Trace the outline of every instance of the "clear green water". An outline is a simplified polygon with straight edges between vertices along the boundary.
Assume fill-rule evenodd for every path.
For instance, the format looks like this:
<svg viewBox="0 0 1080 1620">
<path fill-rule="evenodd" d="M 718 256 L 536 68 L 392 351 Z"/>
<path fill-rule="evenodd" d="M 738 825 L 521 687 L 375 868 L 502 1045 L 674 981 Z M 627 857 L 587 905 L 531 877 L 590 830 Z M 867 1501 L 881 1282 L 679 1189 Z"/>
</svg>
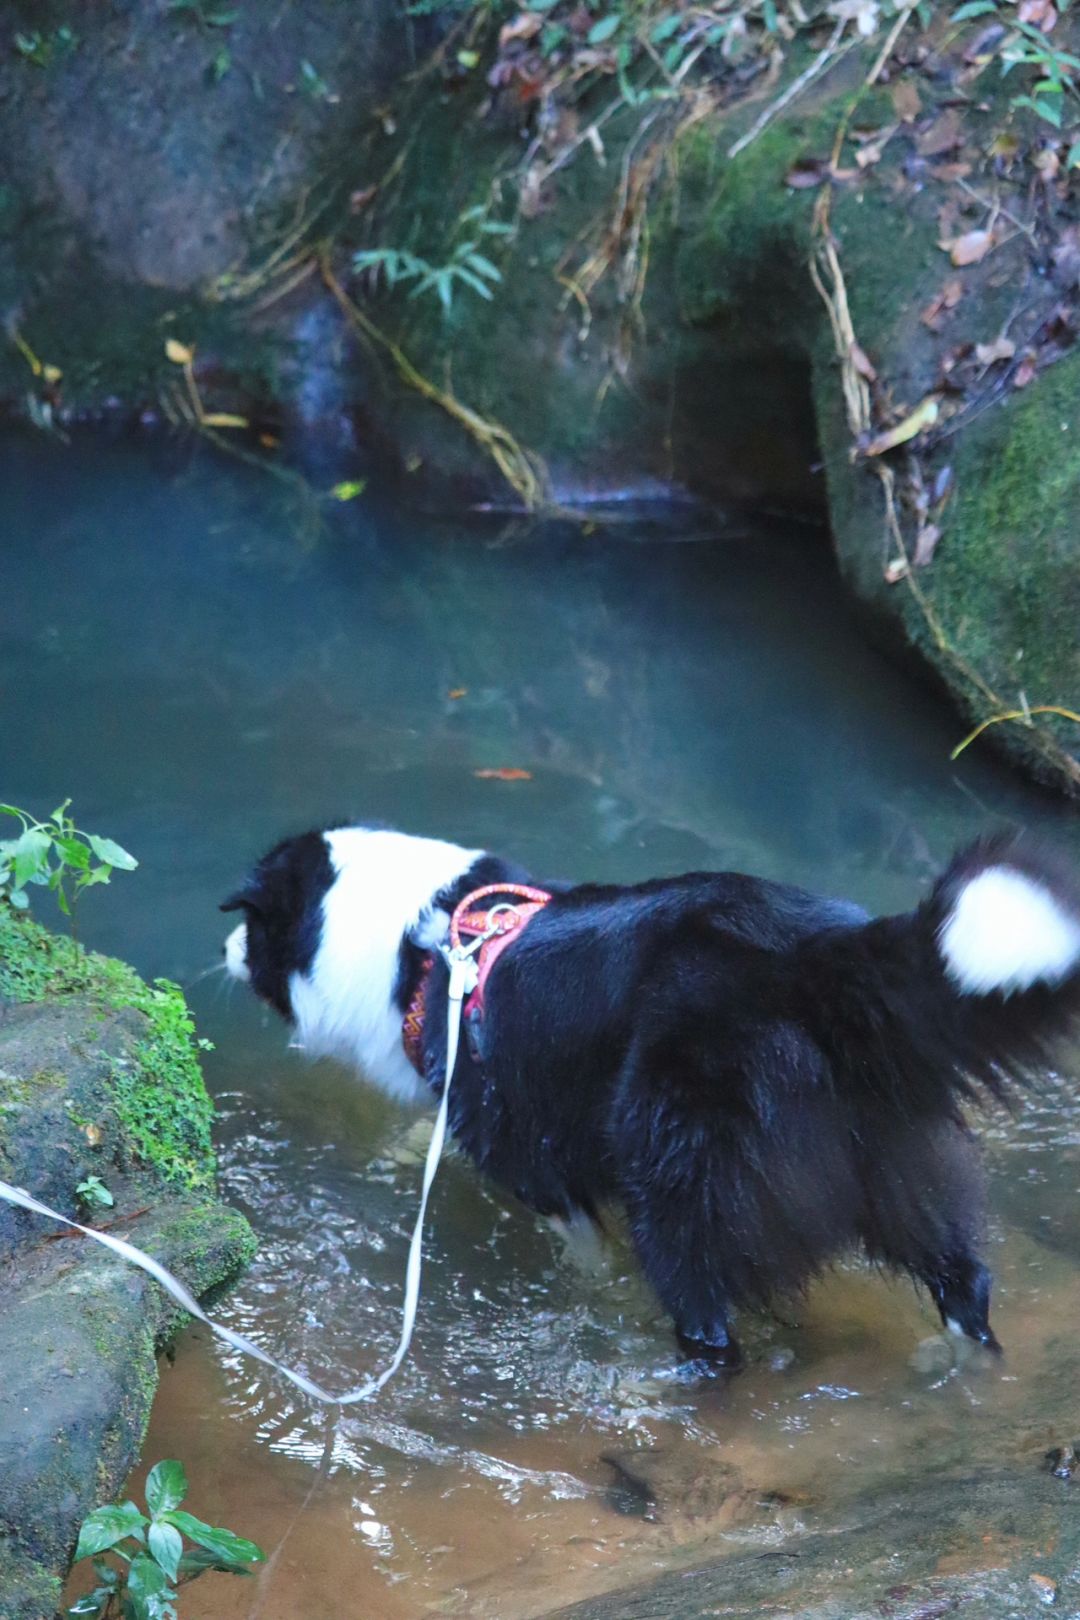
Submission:
<svg viewBox="0 0 1080 1620">
<path fill-rule="evenodd" d="M 546 530 L 404 519 L 367 500 L 340 512 L 315 546 L 271 479 L 199 454 L 100 441 L 72 448 L 20 436 L 0 443 L 5 538 L 0 643 L 4 798 L 45 810 L 70 792 L 81 824 L 117 837 L 142 859 L 139 873 L 87 898 L 82 928 L 87 942 L 189 985 L 202 1030 L 218 1044 L 206 1070 L 218 1103 L 223 1186 L 260 1232 L 261 1256 L 219 1314 L 284 1357 L 342 1388 L 383 1363 L 395 1344 L 406 1235 L 415 1210 L 422 1131 L 350 1075 L 290 1053 L 284 1028 L 206 969 L 217 961 L 223 929 L 216 903 L 271 840 L 322 820 L 354 816 L 504 850 L 543 875 L 624 879 L 701 867 L 738 867 L 844 894 L 880 911 L 908 906 L 956 843 L 999 824 L 1038 826 L 1080 853 L 1075 812 L 1034 794 L 977 751 L 949 764 L 962 722 L 861 644 L 816 535 L 769 526 L 741 537 L 644 528 Z M 186 1460 L 196 1509 L 277 1551 L 257 1585 L 211 1579 L 184 1595 L 188 1617 L 362 1615 L 394 1620 L 440 1612 L 519 1620 L 701 1556 L 842 1523 L 866 1491 L 950 1469 L 1040 1458 L 1079 1370 L 1071 1332 L 1080 1303 L 1080 1106 L 1066 1076 L 1011 1124 L 984 1125 L 993 1158 L 998 1331 L 1011 1353 L 1003 1367 L 948 1354 L 927 1307 L 909 1288 L 846 1266 L 779 1317 L 742 1324 L 751 1366 L 728 1387 L 686 1384 L 661 1317 L 621 1248 L 591 1274 L 538 1221 L 492 1196 L 464 1163 L 448 1162 L 438 1181 L 416 1351 L 387 1392 L 335 1428 L 262 1371 L 190 1331 L 164 1371 L 146 1454 Z M 659 1521 L 620 1514 L 605 1453 L 658 1447 L 666 1481 Z M 506 766 L 532 773 L 512 783 L 474 774 Z"/>
</svg>

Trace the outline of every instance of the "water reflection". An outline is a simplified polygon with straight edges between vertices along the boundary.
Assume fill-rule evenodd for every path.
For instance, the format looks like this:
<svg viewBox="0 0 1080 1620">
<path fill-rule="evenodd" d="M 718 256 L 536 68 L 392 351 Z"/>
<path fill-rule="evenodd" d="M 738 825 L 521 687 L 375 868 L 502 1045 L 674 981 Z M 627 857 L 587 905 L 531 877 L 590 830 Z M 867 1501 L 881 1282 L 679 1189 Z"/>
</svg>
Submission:
<svg viewBox="0 0 1080 1620">
<path fill-rule="evenodd" d="M 145 973 L 195 981 L 220 948 L 216 902 L 271 838 L 329 816 L 354 815 L 504 849 L 540 873 L 624 879 L 701 866 L 738 866 L 848 895 L 878 910 L 909 905 L 954 844 L 993 823 L 1038 824 L 1076 845 L 1069 813 L 1023 789 L 975 750 L 954 768 L 947 755 L 963 726 L 857 640 L 815 537 L 774 532 L 679 545 L 672 534 L 415 526 L 361 504 L 314 551 L 302 549 L 267 484 L 244 470 L 200 458 L 179 470 L 138 448 L 12 440 L 0 446 L 8 519 L 0 667 L 6 746 L 5 795 L 36 806 L 73 792 L 82 821 L 117 836 L 143 860 L 138 878 L 96 896 L 82 925 L 91 942 L 131 957 Z M 216 1582 L 184 1594 L 188 1618 L 257 1615 L 368 1613 L 390 1620 L 441 1613 L 526 1620 L 567 1600 L 726 1548 L 770 1544 L 843 1517 L 874 1486 L 1041 1452 L 1078 1368 L 1073 1329 L 1080 1300 L 1080 1105 L 1071 1073 L 1050 1083 L 1015 1122 L 992 1121 L 998 1331 L 1011 1354 L 1004 1367 L 948 1347 L 911 1286 L 843 1266 L 779 1315 L 742 1325 L 750 1367 L 730 1385 L 688 1383 L 665 1322 L 618 1239 L 598 1270 L 579 1263 L 544 1224 L 497 1199 L 464 1163 L 448 1161 L 438 1181 L 416 1351 L 383 1396 L 333 1425 L 281 1384 L 192 1329 L 164 1374 L 146 1456 L 182 1455 L 193 1481 L 192 1508 L 276 1549 L 258 1584 Z M 222 1183 L 262 1237 L 258 1262 L 220 1309 L 227 1322 L 329 1385 L 344 1387 L 385 1363 L 396 1341 L 405 1247 L 416 1204 L 422 1130 L 334 1067 L 308 1067 L 253 1002 L 209 976 L 191 990 L 203 1030 L 218 1043 L 206 1071 L 219 1100 Z M 532 773 L 512 784 L 473 774 L 506 765 Z"/>
</svg>

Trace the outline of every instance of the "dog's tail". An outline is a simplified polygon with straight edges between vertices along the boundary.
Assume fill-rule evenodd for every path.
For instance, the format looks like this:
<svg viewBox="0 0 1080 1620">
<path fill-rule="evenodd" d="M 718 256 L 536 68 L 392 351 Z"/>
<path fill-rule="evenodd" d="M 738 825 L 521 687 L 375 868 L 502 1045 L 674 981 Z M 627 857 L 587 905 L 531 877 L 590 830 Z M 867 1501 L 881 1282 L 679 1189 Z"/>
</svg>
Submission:
<svg viewBox="0 0 1080 1620">
<path fill-rule="evenodd" d="M 862 927 L 821 933 L 798 948 L 799 997 L 819 1045 L 829 1054 L 834 1082 L 892 1103 L 908 1115 L 948 1111 L 961 1099 L 986 1091 L 999 1098 L 1044 1065 L 1064 1036 L 1080 1030 L 1080 883 L 1059 858 L 1029 840 L 1008 835 L 984 839 L 957 855 L 914 913 L 875 920 Z"/>
</svg>

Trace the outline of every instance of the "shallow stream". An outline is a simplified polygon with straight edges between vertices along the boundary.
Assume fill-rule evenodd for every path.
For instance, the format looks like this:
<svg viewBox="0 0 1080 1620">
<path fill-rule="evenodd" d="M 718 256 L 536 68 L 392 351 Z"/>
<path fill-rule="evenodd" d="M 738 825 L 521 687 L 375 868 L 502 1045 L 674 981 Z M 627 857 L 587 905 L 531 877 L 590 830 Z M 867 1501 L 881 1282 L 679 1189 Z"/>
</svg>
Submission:
<svg viewBox="0 0 1080 1620">
<path fill-rule="evenodd" d="M 216 905 L 270 841 L 326 819 L 371 819 L 506 851 L 543 876 L 623 880 L 704 867 L 746 869 L 852 897 L 876 910 L 907 908 L 957 843 L 997 825 L 1039 826 L 1080 855 L 1075 813 L 1026 789 L 980 750 L 949 763 L 963 722 L 865 646 L 844 605 L 821 535 L 772 523 L 732 535 L 694 521 L 595 528 L 402 520 L 369 496 L 336 511 L 320 536 L 273 480 L 240 465 L 168 446 L 0 441 L 5 549 L 0 655 L 5 797 L 43 811 L 71 792 L 80 824 L 117 838 L 141 858 L 140 872 L 86 898 L 83 938 L 186 985 L 212 1052 L 205 1070 L 218 1102 L 222 1187 L 259 1232 L 260 1256 L 217 1313 L 281 1357 L 344 1389 L 384 1363 L 396 1341 L 406 1238 L 415 1210 L 424 1128 L 343 1072 L 290 1052 L 284 1028 L 214 972 L 224 926 Z M 950 1348 L 912 1287 L 845 1265 L 776 1317 L 741 1324 L 750 1366 L 728 1385 L 686 1382 L 665 1322 L 620 1245 L 605 1256 L 570 1255 L 543 1223 L 491 1193 L 464 1162 L 447 1162 L 436 1185 L 418 1337 L 408 1365 L 377 1401 L 327 1427 L 325 1415 L 197 1329 L 183 1334 L 163 1375 L 144 1455 L 184 1459 L 194 1512 L 257 1539 L 273 1556 L 255 1583 L 210 1576 L 183 1595 L 185 1619 L 462 1616 L 523 1620 L 688 1562 L 841 1524 L 867 1491 L 1007 1461 L 1035 1468 L 1062 1426 L 1061 1392 L 1076 1384 L 1080 1270 L 1080 1088 L 1060 1078 L 1012 1124 L 996 1116 L 982 1127 L 992 1157 L 997 1331 L 1009 1354 L 1003 1364 Z"/>
</svg>

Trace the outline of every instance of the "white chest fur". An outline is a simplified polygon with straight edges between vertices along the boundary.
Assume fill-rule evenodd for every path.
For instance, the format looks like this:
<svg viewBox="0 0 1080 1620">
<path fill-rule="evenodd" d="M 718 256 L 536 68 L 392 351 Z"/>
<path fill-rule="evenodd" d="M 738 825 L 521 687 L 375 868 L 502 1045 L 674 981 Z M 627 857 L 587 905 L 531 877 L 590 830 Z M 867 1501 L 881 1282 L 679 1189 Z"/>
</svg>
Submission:
<svg viewBox="0 0 1080 1620">
<path fill-rule="evenodd" d="M 402 937 L 409 932 L 424 946 L 435 946 L 447 937 L 448 915 L 433 908 L 433 896 L 466 873 L 483 852 L 391 831 L 343 828 L 324 834 L 336 876 L 323 901 L 322 937 L 308 973 L 291 976 L 290 995 L 300 1043 L 311 1056 L 331 1056 L 354 1065 L 384 1092 L 400 1101 L 430 1101 L 430 1096 L 405 1056 L 402 1044 L 402 1013 L 393 1000 Z"/>
</svg>

